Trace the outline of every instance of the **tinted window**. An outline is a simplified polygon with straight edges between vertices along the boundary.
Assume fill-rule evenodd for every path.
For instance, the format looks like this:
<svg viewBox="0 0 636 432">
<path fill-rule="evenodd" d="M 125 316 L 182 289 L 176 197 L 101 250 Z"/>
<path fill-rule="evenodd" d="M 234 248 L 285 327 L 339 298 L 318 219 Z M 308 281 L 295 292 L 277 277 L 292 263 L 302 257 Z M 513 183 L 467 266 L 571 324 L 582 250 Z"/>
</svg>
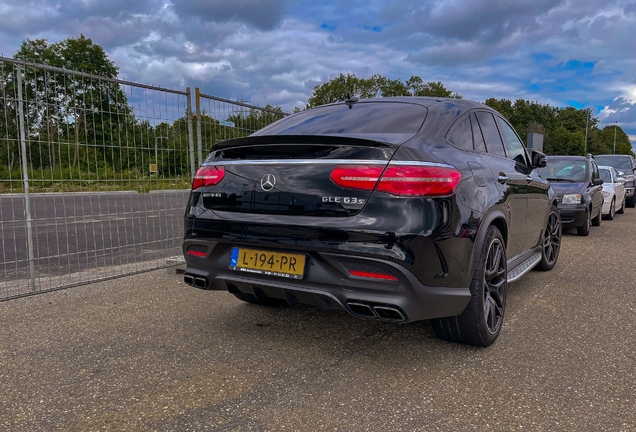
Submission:
<svg viewBox="0 0 636 432">
<path fill-rule="evenodd" d="M 600 175 L 600 177 L 604 182 L 609 183 L 613 183 L 611 174 L 609 170 L 605 169 L 599 169 Z"/>
<path fill-rule="evenodd" d="M 258 131 L 255 135 L 361 135 L 366 138 L 379 139 L 377 136 L 396 133 L 397 137 L 385 137 L 387 141 L 396 142 L 403 141 L 415 135 L 424 121 L 427 111 L 425 107 L 419 105 L 403 103 L 365 103 L 361 102 L 353 105 L 351 109 L 344 104 L 320 107 L 301 112 L 278 121 Z"/>
<path fill-rule="evenodd" d="M 474 149 L 481 152 L 486 152 L 486 149 L 483 137 L 478 122 L 474 113 L 470 116 L 471 118 L 473 133 Z"/>
<path fill-rule="evenodd" d="M 556 157 L 547 157 L 547 166 L 539 169 L 539 174 L 545 179 L 549 181 L 560 182 L 558 181 L 583 183 L 587 177 L 586 173 L 587 169 L 587 162 L 583 159 L 563 159 Z"/>
<path fill-rule="evenodd" d="M 508 157 L 512 159 L 521 164 L 527 165 L 526 151 L 522 143 L 519 139 L 512 127 L 508 125 L 505 121 L 499 119 L 499 124 L 506 141 L 508 150 Z"/>
<path fill-rule="evenodd" d="M 473 150 L 473 141 L 471 125 L 470 121 L 469 116 L 465 116 L 465 117 L 456 122 L 451 131 L 449 137 L 449 141 L 454 145 L 459 148 L 467 150 Z"/>
<path fill-rule="evenodd" d="M 476 113 L 486 145 L 487 152 L 494 155 L 506 157 L 506 156 L 502 141 L 493 116 L 492 114 L 484 112 L 478 112 Z"/>
<path fill-rule="evenodd" d="M 598 164 L 603 165 L 611 166 L 615 168 L 620 171 L 631 171 L 632 168 L 631 163 L 631 158 L 622 156 L 614 156 L 611 155 L 607 156 L 595 156 L 594 158 Z"/>
</svg>

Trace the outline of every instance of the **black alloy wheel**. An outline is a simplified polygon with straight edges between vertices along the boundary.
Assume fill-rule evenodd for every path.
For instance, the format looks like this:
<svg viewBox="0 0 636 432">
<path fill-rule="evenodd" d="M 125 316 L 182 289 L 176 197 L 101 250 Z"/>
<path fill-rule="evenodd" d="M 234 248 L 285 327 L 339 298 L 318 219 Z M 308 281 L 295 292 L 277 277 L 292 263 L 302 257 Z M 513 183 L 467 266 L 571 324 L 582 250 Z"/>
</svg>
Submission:
<svg viewBox="0 0 636 432">
<path fill-rule="evenodd" d="M 490 246 L 486 263 L 486 269 L 484 273 L 484 315 L 488 331 L 493 335 L 498 334 L 503 321 L 505 306 L 506 287 L 507 283 L 506 278 L 507 277 L 504 246 L 500 240 L 495 238 Z"/>
<path fill-rule="evenodd" d="M 555 265 L 559 256 L 562 232 L 562 227 L 559 213 L 557 208 L 553 206 L 548 217 L 547 225 L 543 235 L 542 252 L 542 258 L 540 262 L 537 266 L 537 269 L 543 271 L 550 271 Z"/>
<path fill-rule="evenodd" d="M 586 211 L 586 219 L 584 225 L 577 227 L 577 234 L 580 236 L 587 236 L 590 234 L 591 226 L 591 209 L 588 211 Z"/>
<path fill-rule="evenodd" d="M 487 229 L 481 249 L 474 251 L 479 254 L 478 260 L 470 287 L 471 299 L 461 315 L 454 317 L 447 317 L 430 320 L 436 335 L 443 340 L 484 347 L 491 345 L 497 338 L 501 330 L 505 314 L 507 283 L 507 264 L 504 239 L 500 232 L 495 226 L 491 225 Z"/>
<path fill-rule="evenodd" d="M 607 214 L 607 219 L 609 220 L 613 220 L 615 215 L 616 211 L 615 207 L 616 203 L 615 197 L 614 197 L 610 205 L 610 210 L 608 216 Z"/>
</svg>

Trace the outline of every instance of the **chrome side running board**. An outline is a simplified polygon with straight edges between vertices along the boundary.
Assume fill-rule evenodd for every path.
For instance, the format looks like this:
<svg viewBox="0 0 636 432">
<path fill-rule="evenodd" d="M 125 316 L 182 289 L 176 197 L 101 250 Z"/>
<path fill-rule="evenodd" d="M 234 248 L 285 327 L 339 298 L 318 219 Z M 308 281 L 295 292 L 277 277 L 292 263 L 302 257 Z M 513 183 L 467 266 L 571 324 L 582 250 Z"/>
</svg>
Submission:
<svg viewBox="0 0 636 432">
<path fill-rule="evenodd" d="M 511 271 L 508 272 L 507 282 L 510 283 L 515 281 L 519 279 L 524 275 L 535 267 L 541 260 L 542 254 L 539 250 L 518 265 Z"/>
</svg>

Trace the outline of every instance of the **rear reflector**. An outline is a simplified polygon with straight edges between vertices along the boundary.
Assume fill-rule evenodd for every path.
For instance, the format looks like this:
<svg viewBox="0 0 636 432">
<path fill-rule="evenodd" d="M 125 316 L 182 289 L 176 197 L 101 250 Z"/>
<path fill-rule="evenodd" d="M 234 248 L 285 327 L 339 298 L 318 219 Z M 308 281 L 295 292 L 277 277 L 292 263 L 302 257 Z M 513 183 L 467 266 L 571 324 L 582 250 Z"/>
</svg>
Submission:
<svg viewBox="0 0 636 432">
<path fill-rule="evenodd" d="M 382 167 L 359 165 L 337 165 L 330 175 L 333 182 L 342 187 L 348 189 L 371 190 L 376 189 L 397 196 L 446 196 L 454 194 L 461 179 L 461 173 L 453 167 L 435 164 L 427 165 L 404 165 L 390 164 L 384 172 Z"/>
<path fill-rule="evenodd" d="M 354 276 L 357 276 L 373 278 L 389 280 L 398 280 L 396 277 L 383 274 L 373 273 L 358 271 L 350 270 L 349 273 Z"/>
<path fill-rule="evenodd" d="M 200 187 L 211 186 L 218 185 L 224 177 L 225 171 L 224 166 L 201 166 L 198 170 L 193 180 L 192 186 L 192 190 L 195 190 Z"/>
<path fill-rule="evenodd" d="M 192 245 L 189 245 L 186 252 L 187 254 L 196 256 L 205 257 L 207 254 L 208 250 L 208 246 L 200 244 L 196 244 Z"/>
</svg>

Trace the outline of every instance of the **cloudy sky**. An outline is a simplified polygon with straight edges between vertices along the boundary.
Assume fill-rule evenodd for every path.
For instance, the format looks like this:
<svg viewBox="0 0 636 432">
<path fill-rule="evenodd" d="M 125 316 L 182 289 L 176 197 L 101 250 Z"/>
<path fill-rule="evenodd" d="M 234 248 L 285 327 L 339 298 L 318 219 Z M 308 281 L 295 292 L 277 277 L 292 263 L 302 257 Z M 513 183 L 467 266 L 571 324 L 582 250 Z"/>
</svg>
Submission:
<svg viewBox="0 0 636 432">
<path fill-rule="evenodd" d="M 242 98 L 260 105 L 271 103 L 288 109 L 304 106 L 314 86 L 345 71 L 366 77 L 378 73 L 396 79 L 418 75 L 427 81 L 442 81 L 450 89 L 469 99 L 482 101 L 489 97 L 537 100 L 558 106 L 593 107 L 604 125 L 618 121 L 636 145 L 636 0 L 480 0 L 383 1 L 375 0 L 73 0 L 0 0 L 0 52 L 12 57 L 23 38 L 44 38 L 55 41 L 82 33 L 103 46 L 119 67 L 122 78 L 170 87 L 197 86 L 205 93 L 231 98 Z"/>
</svg>

